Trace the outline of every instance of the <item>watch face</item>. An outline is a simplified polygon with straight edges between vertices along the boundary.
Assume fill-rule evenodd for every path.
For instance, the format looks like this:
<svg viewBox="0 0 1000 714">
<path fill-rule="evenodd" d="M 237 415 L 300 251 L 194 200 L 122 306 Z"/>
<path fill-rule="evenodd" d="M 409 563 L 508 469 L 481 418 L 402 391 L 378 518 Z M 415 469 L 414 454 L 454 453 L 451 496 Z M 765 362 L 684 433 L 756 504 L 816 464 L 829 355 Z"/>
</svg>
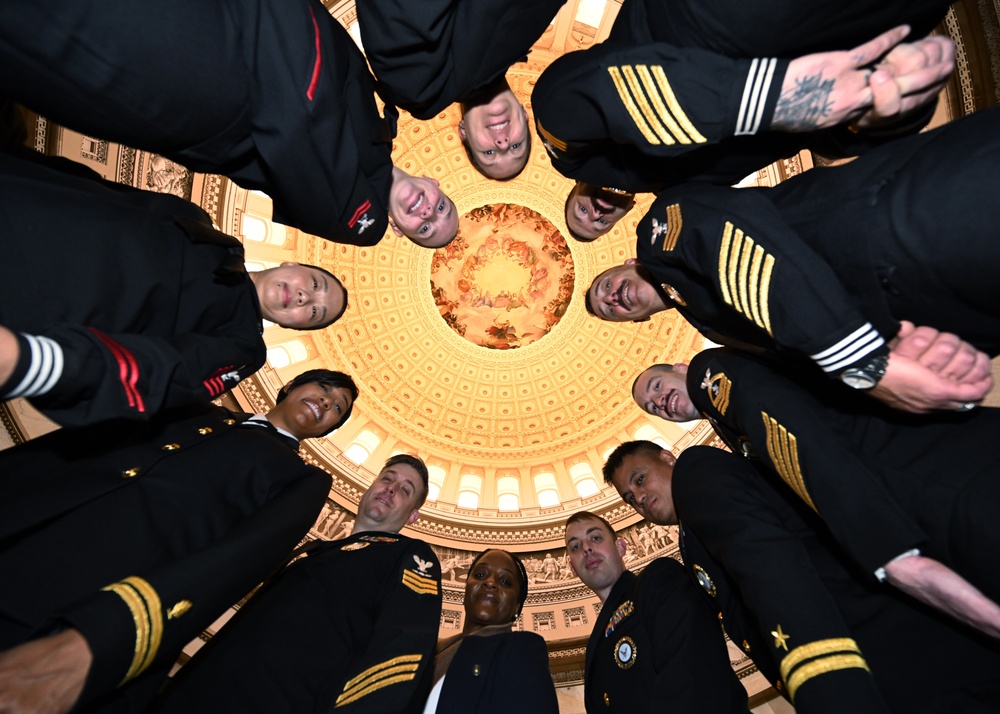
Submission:
<svg viewBox="0 0 1000 714">
<path fill-rule="evenodd" d="M 874 377 L 859 369 L 851 368 L 843 372 L 840 379 L 847 385 L 855 389 L 866 390 L 873 388 L 876 384 Z"/>
</svg>

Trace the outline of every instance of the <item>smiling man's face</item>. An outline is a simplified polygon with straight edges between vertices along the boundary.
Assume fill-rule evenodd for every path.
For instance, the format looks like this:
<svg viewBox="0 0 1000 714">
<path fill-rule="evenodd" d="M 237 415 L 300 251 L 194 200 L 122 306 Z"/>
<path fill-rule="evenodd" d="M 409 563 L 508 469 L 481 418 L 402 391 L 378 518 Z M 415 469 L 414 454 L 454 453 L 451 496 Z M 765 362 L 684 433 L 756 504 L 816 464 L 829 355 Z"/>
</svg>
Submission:
<svg viewBox="0 0 1000 714">
<path fill-rule="evenodd" d="M 623 265 L 610 268 L 596 277 L 588 290 L 588 298 L 595 315 L 603 320 L 619 322 L 642 320 L 660 311 L 667 309 L 668 305 L 655 286 L 649 273 L 633 259 L 629 259 Z"/>
<path fill-rule="evenodd" d="M 682 422 L 700 419 L 701 415 L 691 402 L 686 382 L 688 368 L 686 364 L 654 365 L 640 374 L 633 385 L 632 394 L 634 400 L 639 407 L 649 414 L 669 421 Z"/>
<path fill-rule="evenodd" d="M 459 135 L 468 145 L 472 157 L 478 169 L 489 178 L 505 179 L 521 171 L 528 159 L 530 146 L 529 127 L 525 110 L 509 88 L 493 96 L 488 102 L 467 107 L 459 126 Z"/>
<path fill-rule="evenodd" d="M 412 176 L 397 168 L 393 168 L 388 207 L 393 231 L 398 235 L 404 235 L 421 247 L 440 248 L 452 241 L 458 230 L 458 213 L 455 205 L 441 189 L 437 180 L 424 176 Z"/>
</svg>

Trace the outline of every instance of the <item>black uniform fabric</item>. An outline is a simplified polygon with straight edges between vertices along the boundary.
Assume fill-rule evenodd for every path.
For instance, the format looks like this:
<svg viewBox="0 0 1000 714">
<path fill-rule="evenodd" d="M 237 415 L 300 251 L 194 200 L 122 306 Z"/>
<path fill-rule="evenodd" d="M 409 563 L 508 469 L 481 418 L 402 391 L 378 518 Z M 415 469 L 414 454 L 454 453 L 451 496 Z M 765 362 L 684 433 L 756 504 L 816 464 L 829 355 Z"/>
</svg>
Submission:
<svg viewBox="0 0 1000 714">
<path fill-rule="evenodd" d="M 417 11 L 413 4 L 404 0 L 360 0 L 356 6 L 366 55 L 380 84 L 380 94 L 386 101 L 406 110 L 419 119 L 430 119 L 454 102 L 462 101 L 477 90 L 492 84 L 504 76 L 509 66 L 522 59 L 545 30 L 566 0 L 424 0 Z"/>
<path fill-rule="evenodd" d="M 678 47 L 696 47 L 732 57 L 776 56 L 791 59 L 810 53 L 849 49 L 901 24 L 910 24 L 911 30 L 908 40 L 923 38 L 942 20 L 950 3 L 946 0 L 892 0 L 844 3 L 837 0 L 803 3 L 786 0 L 772 0 L 751 4 L 733 0 L 672 0 L 667 8 L 661 0 L 625 0 L 611 30 L 610 40 L 632 42 L 668 42 Z"/>
<path fill-rule="evenodd" d="M 62 425 L 78 425 L 118 417 L 146 419 L 162 409 L 212 399 L 258 369 L 265 361 L 260 309 L 255 288 L 243 266 L 243 248 L 237 240 L 213 229 L 206 213 L 192 203 L 171 196 L 132 189 L 81 174 L 72 174 L 27 160 L 0 153 L 0 227 L 7 258 L 0 263 L 0 325 L 34 336 L 26 350 L 24 343 L 18 372 L 2 387 L 6 396 L 31 396 L 32 389 L 15 390 L 27 381 L 40 387 L 32 403 Z M 40 384 L 52 380 L 47 393 Z M 23 379 L 30 370 L 34 379 Z"/>
<path fill-rule="evenodd" d="M 485 637 L 469 636 L 464 638 L 447 671 L 435 714 L 507 714 L 513 710 L 528 714 L 558 714 L 558 703 L 549 668 L 547 649 L 543 638 L 535 633 L 523 632 L 508 632 Z"/>
<path fill-rule="evenodd" d="M 775 159 L 795 153 L 803 144 L 802 136 L 768 131 L 788 61 L 735 59 L 696 49 L 684 49 L 661 43 L 639 45 L 607 42 L 587 50 L 568 53 L 554 61 L 539 78 L 531 97 L 537 130 L 558 172 L 572 179 L 633 192 L 657 192 L 670 185 L 698 180 L 730 185 Z"/>
<path fill-rule="evenodd" d="M 60 430 L 0 452 L 0 566 L 5 578 L 0 593 L 0 650 L 69 626 L 83 633 L 94 656 L 79 710 L 145 711 L 181 649 L 279 565 L 313 523 L 330 489 L 330 475 L 302 461 L 290 441 L 272 428 L 241 425 L 246 416 L 210 404 L 160 414 L 148 422 L 107 422 L 76 430 Z"/>
<path fill-rule="evenodd" d="M 229 0 L 214 2 L 163 0 L 135 3 L 124 0 L 95 0 L 81 3 L 7 2 L 0 6 L 0 90 L 47 117 L 75 130 L 167 156 L 193 170 L 226 175 L 246 188 L 263 190 L 274 201 L 274 219 L 315 235 L 345 243 L 373 245 L 381 239 L 388 225 L 386 209 L 391 178 L 391 139 L 395 132 L 394 115 L 384 122 L 374 102 L 375 83 L 359 50 L 348 34 L 317 0 Z"/>
<path fill-rule="evenodd" d="M 427 544 L 395 533 L 365 532 L 325 544 L 296 561 L 254 595 L 246 606 L 180 671 L 159 702 L 156 712 L 229 711 L 272 713 L 277 712 L 421 712 L 428 693 L 441 608 L 440 565 Z"/>
<path fill-rule="evenodd" d="M 1000 541 L 995 515 L 1000 509 L 1000 464 L 986 444 L 1000 431 L 1000 409 L 981 408 L 969 413 L 942 413 L 915 416 L 889 409 L 844 386 L 817 381 L 815 375 L 796 372 L 735 351 L 722 349 L 702 352 L 691 361 L 687 387 L 693 403 L 710 421 L 735 451 L 749 454 L 779 475 L 804 503 L 817 512 L 836 539 L 863 571 L 874 577 L 875 571 L 902 553 L 918 547 L 923 554 L 946 563 L 995 600 L 1000 598 L 1000 580 L 991 554 Z"/>
<path fill-rule="evenodd" d="M 734 642 L 740 642 L 769 679 L 779 678 L 777 689 L 790 696 L 800 714 L 844 712 L 995 712 L 1000 696 L 1000 649 L 995 641 L 977 635 L 888 587 L 877 585 L 847 561 L 820 521 L 786 487 L 742 457 L 709 447 L 691 447 L 680 454 L 673 475 L 673 497 L 682 526 L 682 549 L 686 565 L 722 613 L 724 623 Z"/>
<path fill-rule="evenodd" d="M 955 121 L 936 130 L 886 144 L 843 166 L 814 169 L 771 188 L 735 189 L 692 184 L 662 192 L 637 228 L 637 258 L 661 286 L 665 297 L 695 327 L 719 342 L 750 345 L 811 360 L 831 377 L 888 349 L 884 343 L 896 335 L 901 319 L 955 333 L 990 354 L 1000 353 L 1000 285 L 995 277 L 1000 261 L 1000 248 L 994 238 L 1000 204 L 996 199 L 1000 161 L 1000 111 L 990 109 Z"/>
<path fill-rule="evenodd" d="M 620 714 L 638 714 L 661 711 L 731 713 L 748 713 L 747 693 L 732 670 L 724 637 L 713 609 L 707 605 L 684 571 L 684 567 L 669 557 L 654 560 L 638 577 L 626 569 L 614 585 L 602 607 L 588 642 L 585 669 L 585 704 L 587 713 L 612 712 Z"/>
<path fill-rule="evenodd" d="M 557 171 L 574 180 L 636 192 L 655 192 L 690 180 L 728 186 L 772 162 L 807 148 L 834 157 L 858 154 L 894 135 L 914 131 L 930 119 L 933 107 L 898 120 L 898 125 L 858 134 L 841 127 L 801 134 L 768 131 L 789 61 L 813 52 L 850 49 L 897 25 L 909 22 L 914 27 L 913 38 L 924 36 L 943 16 L 948 4 L 940 0 L 859 4 L 771 2 L 768 7 L 731 0 L 710 3 L 687 1 L 665 7 L 658 0 L 625 1 L 606 42 L 583 51 L 568 53 L 552 63 L 540 77 L 531 98 L 537 127 Z"/>
</svg>

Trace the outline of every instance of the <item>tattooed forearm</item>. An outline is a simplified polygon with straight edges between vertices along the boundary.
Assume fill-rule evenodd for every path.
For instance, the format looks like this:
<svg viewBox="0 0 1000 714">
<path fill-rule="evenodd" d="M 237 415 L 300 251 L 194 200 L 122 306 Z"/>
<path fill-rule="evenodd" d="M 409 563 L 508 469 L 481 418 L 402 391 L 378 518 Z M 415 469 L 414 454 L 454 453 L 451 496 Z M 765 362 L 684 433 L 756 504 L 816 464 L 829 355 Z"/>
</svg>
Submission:
<svg viewBox="0 0 1000 714">
<path fill-rule="evenodd" d="M 789 89 L 783 90 L 777 102 L 771 125 L 772 129 L 797 132 L 813 130 L 820 126 L 829 115 L 833 104 L 830 99 L 836 81 L 832 78 L 824 79 L 821 73 L 807 76 L 796 78 L 794 86 Z"/>
</svg>

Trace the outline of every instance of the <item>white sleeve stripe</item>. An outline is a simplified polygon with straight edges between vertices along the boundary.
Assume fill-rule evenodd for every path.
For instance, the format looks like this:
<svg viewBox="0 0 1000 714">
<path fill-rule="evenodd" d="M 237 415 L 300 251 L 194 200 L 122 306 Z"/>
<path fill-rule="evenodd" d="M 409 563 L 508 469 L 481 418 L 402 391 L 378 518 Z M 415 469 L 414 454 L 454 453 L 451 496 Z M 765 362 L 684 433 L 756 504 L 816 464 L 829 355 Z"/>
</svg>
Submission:
<svg viewBox="0 0 1000 714">
<path fill-rule="evenodd" d="M 736 123 L 735 135 L 755 135 L 760 128 L 768 95 L 777 63 L 776 59 L 756 59 L 751 60 L 751 65 L 744 88 Z"/>
<path fill-rule="evenodd" d="M 28 342 L 31 350 L 29 369 L 19 384 L 8 394 L 7 398 L 39 396 L 45 394 L 53 388 L 61 376 L 64 368 L 64 361 L 63 350 L 59 344 L 50 338 L 21 333 Z"/>
<path fill-rule="evenodd" d="M 824 351 L 811 355 L 812 359 L 828 373 L 837 373 L 844 367 L 859 360 L 885 344 L 885 340 L 881 337 L 870 323 L 866 324 Z"/>
</svg>

